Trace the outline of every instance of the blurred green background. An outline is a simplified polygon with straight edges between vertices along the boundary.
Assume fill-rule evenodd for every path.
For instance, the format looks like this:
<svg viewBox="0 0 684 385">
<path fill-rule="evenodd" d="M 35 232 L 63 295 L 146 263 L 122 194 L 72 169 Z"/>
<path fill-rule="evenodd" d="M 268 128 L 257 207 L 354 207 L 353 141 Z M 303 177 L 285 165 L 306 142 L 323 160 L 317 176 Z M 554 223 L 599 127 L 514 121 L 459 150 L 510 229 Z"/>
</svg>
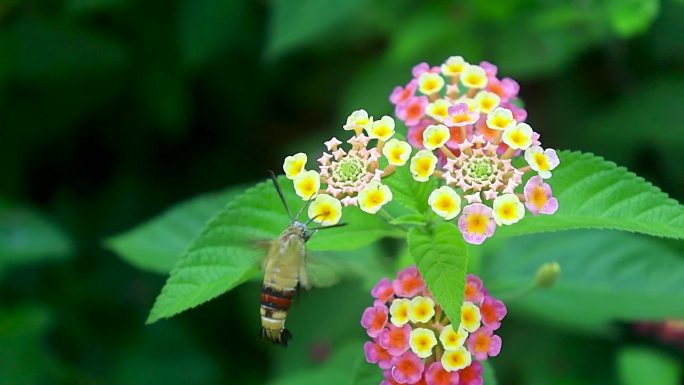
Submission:
<svg viewBox="0 0 684 385">
<path fill-rule="evenodd" d="M 364 336 L 357 319 L 369 303 L 368 283 L 350 282 L 304 294 L 289 322 L 296 338 L 289 350 L 275 349 L 258 340 L 257 283 L 251 283 L 176 318 L 145 327 L 144 320 L 166 276 L 137 269 L 106 249 L 104 241 L 193 196 L 263 179 L 267 169 L 279 169 L 284 156 L 299 151 L 319 151 L 322 142 L 337 132 L 350 111 L 363 107 L 376 117 L 393 112 L 387 98 L 393 86 L 407 83 L 412 66 L 424 60 L 436 65 L 451 55 L 461 55 L 471 62 L 487 60 L 498 65 L 500 75 L 518 79 L 531 123 L 550 147 L 594 152 L 629 168 L 680 200 L 684 199 L 684 6 L 683 0 L 494 0 L 488 1 L 320 0 L 243 1 L 239 0 L 1 0 L 0 5 L 0 335 L 0 384 L 200 384 L 323 383 L 350 372 L 329 371 L 330 361 L 348 369 L 351 356 L 356 366 L 361 345 L 340 344 Z M 511 316 L 503 328 L 504 350 L 493 363 L 501 384 L 681 384 L 681 349 L 633 332 L 629 325 L 618 325 L 617 333 L 594 332 L 568 319 L 557 325 L 528 310 Z M 652 241 L 673 251 L 673 258 L 683 258 L 681 243 Z"/>
</svg>

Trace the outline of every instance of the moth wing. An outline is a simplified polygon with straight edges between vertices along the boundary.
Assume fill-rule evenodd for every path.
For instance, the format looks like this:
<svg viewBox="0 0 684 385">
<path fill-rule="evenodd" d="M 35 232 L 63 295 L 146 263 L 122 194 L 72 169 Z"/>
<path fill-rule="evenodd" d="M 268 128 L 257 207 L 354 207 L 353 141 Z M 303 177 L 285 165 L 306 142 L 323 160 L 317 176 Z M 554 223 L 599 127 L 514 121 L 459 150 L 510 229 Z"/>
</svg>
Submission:
<svg viewBox="0 0 684 385">
<path fill-rule="evenodd" d="M 312 256 L 307 256 L 307 260 L 302 269 L 307 270 L 310 285 L 312 286 L 321 288 L 330 287 L 340 282 L 341 278 L 339 271 L 332 263 L 323 259 Z"/>
<path fill-rule="evenodd" d="M 264 251 L 263 256 L 261 262 L 261 270 L 265 270 L 268 263 L 271 257 L 275 256 L 276 252 L 277 244 L 274 240 L 259 240 L 253 242 L 254 246 Z"/>
</svg>

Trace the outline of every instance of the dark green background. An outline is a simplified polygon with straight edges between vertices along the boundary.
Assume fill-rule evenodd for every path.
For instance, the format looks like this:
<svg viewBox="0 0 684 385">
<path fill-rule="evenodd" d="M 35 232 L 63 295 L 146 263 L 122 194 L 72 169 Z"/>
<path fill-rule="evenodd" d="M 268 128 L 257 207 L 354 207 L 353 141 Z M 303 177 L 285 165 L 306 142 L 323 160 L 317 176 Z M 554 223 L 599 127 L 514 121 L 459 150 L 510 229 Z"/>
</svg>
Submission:
<svg viewBox="0 0 684 385">
<path fill-rule="evenodd" d="M 171 320 L 144 327 L 144 319 L 166 277 L 136 270 L 103 247 L 103 240 L 134 226 L 175 203 L 198 194 L 264 179 L 266 169 L 279 169 L 284 156 L 299 151 L 320 150 L 322 142 L 338 132 L 348 112 L 363 107 L 376 116 L 392 113 L 387 97 L 394 86 L 408 82 L 411 66 L 424 60 L 436 65 L 451 55 L 461 55 L 471 62 L 487 60 L 499 65 L 499 75 L 517 78 L 532 124 L 548 147 L 594 152 L 630 168 L 681 201 L 684 196 L 684 2 L 673 0 L 586 0 L 582 1 L 504 0 L 481 1 L 299 0 L 246 1 L 228 0 L 2 0 L 0 8 L 0 199 L 8 207 L 26 207 L 59 228 L 71 243 L 53 245 L 50 239 L 37 237 L 34 244 L 50 246 L 44 258 L 3 261 L 0 280 L 0 384 L 261 384 L 283 373 L 316 366 L 335 350 L 338 335 L 362 336 L 357 320 L 370 298 L 354 282 L 304 295 L 301 306 L 316 310 L 293 315 L 293 326 L 315 331 L 296 339 L 289 356 L 257 340 L 256 284 L 250 284 Z M 611 340 L 580 337 L 513 317 L 504 338 L 504 355 L 493 362 L 503 385 L 550 383 L 529 380 L 536 358 L 505 349 L 508 335 L 513 344 L 563 357 L 547 375 L 559 384 L 611 383 L 615 364 L 611 350 L 636 338 L 630 332 Z M 343 302 L 354 312 L 336 313 L 335 301 Z M 550 341 L 538 346 L 541 334 Z"/>
</svg>

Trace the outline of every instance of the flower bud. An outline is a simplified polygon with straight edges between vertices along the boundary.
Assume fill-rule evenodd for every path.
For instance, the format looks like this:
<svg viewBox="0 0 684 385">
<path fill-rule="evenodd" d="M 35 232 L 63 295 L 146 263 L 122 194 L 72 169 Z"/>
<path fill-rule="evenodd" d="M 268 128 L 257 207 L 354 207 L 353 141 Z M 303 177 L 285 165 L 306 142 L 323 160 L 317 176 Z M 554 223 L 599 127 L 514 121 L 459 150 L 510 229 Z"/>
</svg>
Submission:
<svg viewBox="0 0 684 385">
<path fill-rule="evenodd" d="M 553 286 L 559 278 L 561 270 L 560 265 L 556 262 L 544 263 L 538 270 L 536 277 L 536 283 L 538 287 L 543 288 L 549 288 Z"/>
</svg>

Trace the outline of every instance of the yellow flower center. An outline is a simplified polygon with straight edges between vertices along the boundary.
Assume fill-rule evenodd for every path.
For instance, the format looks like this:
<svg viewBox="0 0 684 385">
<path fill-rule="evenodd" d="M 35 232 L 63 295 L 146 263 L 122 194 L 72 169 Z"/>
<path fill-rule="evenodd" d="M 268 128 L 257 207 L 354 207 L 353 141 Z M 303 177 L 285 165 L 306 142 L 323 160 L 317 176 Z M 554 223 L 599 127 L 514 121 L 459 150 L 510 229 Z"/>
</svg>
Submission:
<svg viewBox="0 0 684 385">
<path fill-rule="evenodd" d="M 437 80 L 433 78 L 430 78 L 426 80 L 423 86 L 425 90 L 431 93 L 432 92 L 433 92 L 437 89 L 439 85 Z"/>
<path fill-rule="evenodd" d="M 433 109 L 433 114 L 438 115 L 436 116 L 444 117 L 448 116 L 448 111 L 446 107 L 444 106 L 438 106 Z"/>
<path fill-rule="evenodd" d="M 467 223 L 469 232 L 479 234 L 483 234 L 486 232 L 487 220 L 483 215 L 479 214 L 472 214 L 468 216 Z"/>
<path fill-rule="evenodd" d="M 388 126 L 384 125 L 379 125 L 381 126 L 376 127 L 375 132 L 376 135 L 381 138 L 386 136 L 390 134 L 391 131 L 390 130 Z"/>
<path fill-rule="evenodd" d="M 437 201 L 435 203 L 436 206 L 439 210 L 448 212 L 453 211 L 455 207 L 453 199 L 447 196 L 443 195 L 443 196 L 439 197 Z"/>
<path fill-rule="evenodd" d="M 475 86 L 479 85 L 481 78 L 479 75 L 475 74 L 469 74 L 467 77 L 466 82 L 467 84 Z"/>
<path fill-rule="evenodd" d="M 507 220 L 515 219 L 516 215 L 516 212 L 515 207 L 513 203 L 504 203 L 500 208 L 499 212 L 500 212 L 502 218 L 506 219 Z"/>
<path fill-rule="evenodd" d="M 435 133 L 431 136 L 430 140 L 430 144 L 434 146 L 438 146 L 439 145 L 446 139 L 446 134 L 440 131 Z"/>
<path fill-rule="evenodd" d="M 379 190 L 374 190 L 369 193 L 367 197 L 367 202 L 371 205 L 376 206 L 382 204 L 384 201 L 384 194 Z"/>
<path fill-rule="evenodd" d="M 519 131 L 514 131 L 511 135 L 510 137 L 511 141 L 517 145 L 517 146 L 521 146 L 523 145 L 525 140 L 525 136 Z"/>
<path fill-rule="evenodd" d="M 546 204 L 548 200 L 545 192 L 543 188 L 538 186 L 537 185 L 532 192 L 530 199 L 532 203 L 533 204 L 539 209 L 543 208 Z"/>
<path fill-rule="evenodd" d="M 534 156 L 534 160 L 535 162 L 538 166 L 540 171 L 548 171 L 550 167 L 548 160 L 545 154 L 541 153 L 535 153 Z"/>
<path fill-rule="evenodd" d="M 506 127 L 510 121 L 509 120 L 508 118 L 501 116 L 495 116 L 492 122 L 495 127 L 502 128 Z"/>
<path fill-rule="evenodd" d="M 392 162 L 401 162 L 401 156 L 402 156 L 404 152 L 401 148 L 397 147 L 395 147 L 390 151 L 390 155 Z"/>
<path fill-rule="evenodd" d="M 417 171 L 422 174 L 428 173 L 431 167 L 432 163 L 430 159 L 428 158 L 422 158 L 417 161 L 416 168 Z"/>
</svg>

